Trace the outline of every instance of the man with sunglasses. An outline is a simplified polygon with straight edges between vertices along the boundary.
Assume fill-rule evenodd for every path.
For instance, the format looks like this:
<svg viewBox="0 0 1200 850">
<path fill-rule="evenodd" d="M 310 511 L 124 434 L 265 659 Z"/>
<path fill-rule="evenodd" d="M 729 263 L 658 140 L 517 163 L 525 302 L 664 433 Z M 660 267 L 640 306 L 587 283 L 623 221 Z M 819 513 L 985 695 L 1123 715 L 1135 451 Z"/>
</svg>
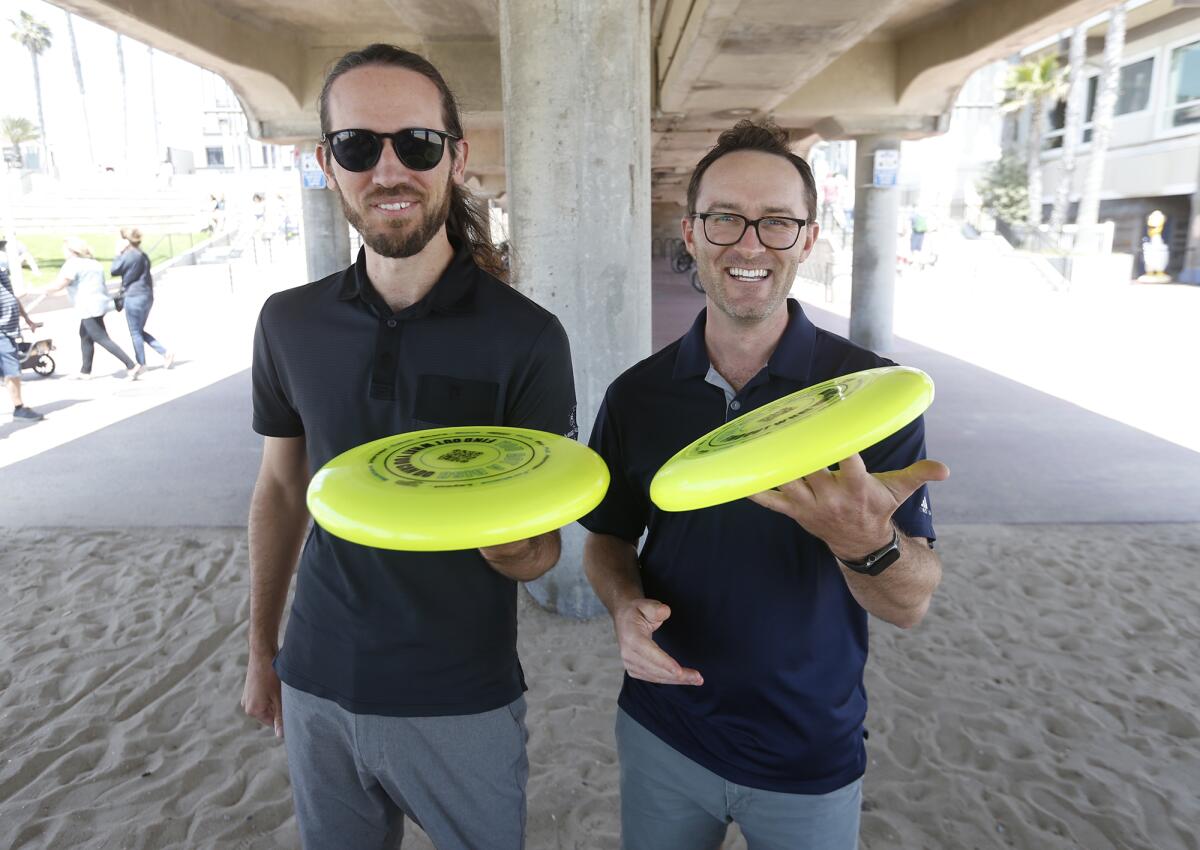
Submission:
<svg viewBox="0 0 1200 850">
<path fill-rule="evenodd" d="M 925 484 L 949 474 L 942 464 L 924 459 L 923 421 L 918 420 L 894 436 L 828 469 L 741 501 L 678 514 L 659 511 L 649 500 L 649 482 L 664 462 L 688 443 L 736 416 L 815 383 L 890 362 L 814 326 L 788 294 L 797 270 L 818 238 L 815 182 L 807 162 L 792 153 L 780 128 L 746 121 L 725 132 L 692 173 L 682 231 L 706 293 L 706 307 L 685 336 L 630 369 L 609 386 L 590 443 L 609 463 L 612 480 L 603 504 L 580 522 L 589 530 L 583 561 L 590 581 L 612 616 L 626 672 L 615 726 L 621 771 L 622 846 L 627 850 L 716 850 L 730 821 L 738 822 L 751 850 L 852 850 L 857 847 L 866 707 L 863 683 L 869 613 L 907 629 L 922 619 L 941 576 Z"/>
<path fill-rule="evenodd" d="M 242 703 L 246 712 L 284 736 L 301 839 L 307 848 L 390 848 L 400 845 L 405 815 L 422 825 L 439 850 L 523 848 L 527 775 L 524 680 L 516 652 L 516 584 L 543 575 L 559 558 L 558 532 L 483 550 L 422 553 L 384 551 L 349 543 L 309 524 L 304 497 L 310 474 L 336 455 L 373 439 L 426 427 L 464 425 L 522 426 L 575 436 L 573 379 L 567 339 L 559 320 L 502 282 L 502 261 L 489 239 L 488 219 L 463 187 L 468 149 L 454 99 L 437 69 L 417 54 L 379 43 L 340 58 L 328 75 L 318 101 L 323 139 L 316 156 L 364 246 L 353 266 L 320 281 L 272 296 L 263 307 L 256 334 L 253 371 L 254 427 L 266 440 L 250 512 L 250 653 Z M 282 648 L 278 644 L 280 621 L 299 554 L 297 588 Z"/>
</svg>

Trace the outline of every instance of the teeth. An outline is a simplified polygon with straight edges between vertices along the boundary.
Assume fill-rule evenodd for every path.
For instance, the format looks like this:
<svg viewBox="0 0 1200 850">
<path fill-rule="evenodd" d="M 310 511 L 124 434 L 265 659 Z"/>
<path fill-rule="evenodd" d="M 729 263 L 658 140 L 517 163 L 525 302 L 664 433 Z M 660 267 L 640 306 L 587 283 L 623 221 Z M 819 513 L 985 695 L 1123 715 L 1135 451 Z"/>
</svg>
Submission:
<svg viewBox="0 0 1200 850">
<path fill-rule="evenodd" d="M 377 205 L 382 209 L 392 211 L 397 211 L 406 209 L 413 204 L 410 202 L 399 202 L 397 203 L 386 203 Z"/>
<path fill-rule="evenodd" d="M 754 269 L 730 268 L 728 270 L 731 275 L 740 279 L 749 280 L 758 280 L 766 277 L 769 271 L 765 269 Z"/>
</svg>

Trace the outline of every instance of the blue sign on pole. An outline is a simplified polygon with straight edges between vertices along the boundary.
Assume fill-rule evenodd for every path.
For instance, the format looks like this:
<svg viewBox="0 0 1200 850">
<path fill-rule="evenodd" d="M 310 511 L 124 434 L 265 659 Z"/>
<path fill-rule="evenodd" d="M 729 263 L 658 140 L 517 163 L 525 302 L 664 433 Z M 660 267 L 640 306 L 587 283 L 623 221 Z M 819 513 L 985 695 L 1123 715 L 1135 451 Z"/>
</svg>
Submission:
<svg viewBox="0 0 1200 850">
<path fill-rule="evenodd" d="M 315 153 L 307 152 L 301 155 L 301 168 L 302 186 L 306 189 L 325 189 L 327 185 L 326 178 L 317 161 Z"/>
<path fill-rule="evenodd" d="M 875 151 L 874 156 L 873 185 L 877 187 L 887 187 L 896 186 L 899 166 L 899 157 L 900 153 L 898 149 L 880 149 Z"/>
</svg>

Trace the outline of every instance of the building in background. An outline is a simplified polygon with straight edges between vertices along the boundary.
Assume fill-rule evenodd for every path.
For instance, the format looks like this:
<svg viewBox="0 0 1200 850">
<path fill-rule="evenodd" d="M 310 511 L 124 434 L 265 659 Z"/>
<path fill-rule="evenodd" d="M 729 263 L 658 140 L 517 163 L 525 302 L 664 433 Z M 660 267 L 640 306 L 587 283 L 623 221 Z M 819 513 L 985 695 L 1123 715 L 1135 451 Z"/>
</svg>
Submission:
<svg viewBox="0 0 1200 850">
<path fill-rule="evenodd" d="M 221 77 L 207 70 L 197 69 L 200 76 L 201 106 L 201 134 L 193 146 L 196 168 L 235 171 L 270 168 L 275 169 L 293 167 L 292 147 L 266 144 L 250 138 L 246 116 L 234 92 Z"/>
<path fill-rule="evenodd" d="M 1163 236 L 1170 249 L 1169 274 L 1178 275 L 1184 268 L 1188 245 L 1189 222 L 1197 208 L 1195 199 L 1200 171 L 1200 8 L 1179 6 L 1170 0 L 1156 0 L 1129 10 L 1126 39 L 1119 79 L 1119 88 L 1100 198 L 1099 220 L 1115 222 L 1113 251 L 1135 255 L 1135 275 L 1142 272 L 1140 252 L 1148 215 L 1157 208 L 1167 216 Z M 1070 194 L 1071 206 L 1067 220 L 1071 222 L 1089 165 L 1092 122 L 1104 47 L 1105 20 L 1088 28 L 1085 78 L 1087 87 L 1082 140 Z M 1061 165 L 1065 102 L 1059 101 L 1044 115 L 1046 135 L 1042 153 L 1043 175 L 1042 204 L 1047 213 L 1062 173 Z M 1009 117 L 1006 128 L 1006 140 L 1022 150 L 1028 123 Z M 1065 41 L 1045 46 L 1040 50 L 1061 52 L 1063 66 L 1067 62 Z"/>
</svg>

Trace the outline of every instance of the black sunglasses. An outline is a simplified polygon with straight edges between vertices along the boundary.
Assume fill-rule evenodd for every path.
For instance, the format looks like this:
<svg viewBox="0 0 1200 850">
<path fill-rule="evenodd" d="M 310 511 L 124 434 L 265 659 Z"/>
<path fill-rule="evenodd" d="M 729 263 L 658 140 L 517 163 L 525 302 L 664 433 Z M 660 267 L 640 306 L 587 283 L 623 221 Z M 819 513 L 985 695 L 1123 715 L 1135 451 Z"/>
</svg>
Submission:
<svg viewBox="0 0 1200 850">
<path fill-rule="evenodd" d="M 366 172 L 376 165 L 382 154 L 385 139 L 390 139 L 397 157 L 408 168 L 415 171 L 426 171 L 435 168 L 441 160 L 444 152 L 446 139 L 458 141 L 463 138 L 444 131 L 416 127 L 402 129 L 392 133 L 378 133 L 364 129 L 347 129 L 331 132 L 322 136 L 322 141 L 328 144 L 335 160 L 345 169 L 352 172 Z"/>
</svg>

